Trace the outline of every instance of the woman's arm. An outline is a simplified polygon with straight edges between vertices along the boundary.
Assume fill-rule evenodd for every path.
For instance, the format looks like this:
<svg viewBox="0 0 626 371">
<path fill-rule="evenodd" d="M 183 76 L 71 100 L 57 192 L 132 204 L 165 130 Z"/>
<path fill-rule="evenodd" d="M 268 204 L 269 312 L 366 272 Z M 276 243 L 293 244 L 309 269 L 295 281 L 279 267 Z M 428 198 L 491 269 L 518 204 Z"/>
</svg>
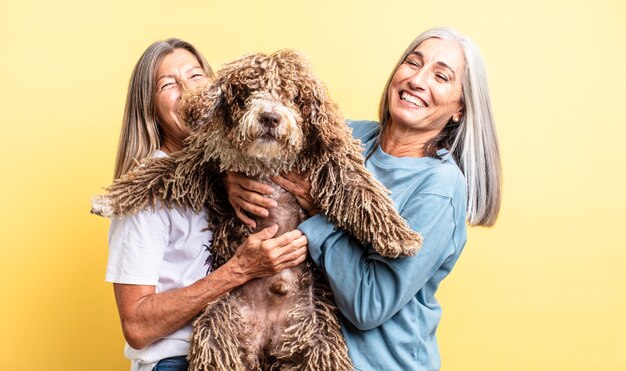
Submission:
<svg viewBox="0 0 626 371">
<path fill-rule="evenodd" d="M 155 286 L 147 285 L 114 284 L 115 295 L 124 335 L 129 345 L 136 349 L 140 349 L 183 327 L 210 303 L 218 299 L 231 290 L 255 278 L 271 275 L 299 264 L 306 258 L 307 239 L 299 230 L 292 231 L 272 239 L 277 230 L 275 225 L 250 236 L 238 249 L 234 257 L 212 273 L 189 286 L 161 293 L 155 293 Z"/>
<path fill-rule="evenodd" d="M 338 307 L 344 316 L 358 328 L 364 330 L 376 327 L 388 320 L 410 301 L 417 293 L 439 270 L 441 275 L 449 273 L 440 269 L 446 260 L 452 259 L 457 256 L 465 241 L 454 241 L 455 228 L 464 228 L 464 218 L 458 216 L 465 210 L 456 210 L 451 198 L 433 194 L 414 195 L 406 204 L 401 213 L 414 231 L 418 231 L 424 236 L 424 244 L 416 256 L 396 259 L 385 258 L 366 248 L 345 232 L 339 230 L 321 214 L 316 215 L 303 222 L 298 228 L 304 232 L 308 240 L 309 253 L 315 263 L 324 270 L 331 286 Z M 314 203 L 307 191 L 309 187 L 305 178 L 296 174 L 290 173 L 283 176 L 273 177 L 273 181 L 293 194 L 304 208 Z M 247 198 L 258 201 L 263 196 L 258 194 Z M 240 178 L 229 178 L 234 183 L 242 182 Z M 226 181 L 228 191 L 237 184 L 228 185 Z"/>
<path fill-rule="evenodd" d="M 454 258 L 461 247 L 452 243 L 454 231 L 456 227 L 454 211 L 449 198 L 433 195 L 423 195 L 409 201 L 407 208 L 401 213 L 408 221 L 412 229 L 420 231 L 424 237 L 424 244 L 416 256 L 394 259 L 385 258 L 365 248 L 345 232 L 338 230 L 322 215 L 315 216 L 302 223 L 299 227 L 308 238 L 309 252 L 315 263 L 323 268 L 331 286 L 337 306 L 345 317 L 360 330 L 372 329 L 384 323 L 415 297 L 418 291 L 427 284 L 435 274 L 448 274 L 440 269 L 446 260 Z"/>
</svg>

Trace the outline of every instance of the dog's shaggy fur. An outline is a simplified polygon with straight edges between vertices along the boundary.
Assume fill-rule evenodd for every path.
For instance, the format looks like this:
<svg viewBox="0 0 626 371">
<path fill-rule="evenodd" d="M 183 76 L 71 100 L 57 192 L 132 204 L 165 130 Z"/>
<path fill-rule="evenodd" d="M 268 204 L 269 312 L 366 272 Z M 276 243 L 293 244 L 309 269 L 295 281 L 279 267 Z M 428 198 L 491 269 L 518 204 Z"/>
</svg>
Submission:
<svg viewBox="0 0 626 371">
<path fill-rule="evenodd" d="M 168 158 L 150 159 L 108 187 L 108 193 L 94 200 L 92 212 L 106 216 L 120 216 L 158 205 L 188 207 L 196 211 L 207 209 L 213 237 L 211 249 L 214 265 L 220 266 L 233 256 L 237 248 L 253 230 L 238 219 L 228 201 L 219 173 L 227 170 L 241 172 L 274 186 L 278 206 L 266 219 L 257 219 L 257 231 L 274 223 L 280 224 L 278 234 L 295 228 L 306 217 L 294 197 L 267 179 L 271 176 L 293 170 L 307 175 L 317 207 L 334 225 L 347 231 L 363 243 L 371 243 L 376 252 L 388 257 L 413 255 L 421 245 L 421 236 L 410 229 L 394 209 L 385 188 L 365 169 L 359 141 L 353 139 L 335 104 L 330 101 L 323 86 L 313 75 L 306 60 L 294 51 L 282 51 L 271 55 L 255 54 L 243 57 L 224 66 L 211 86 L 188 96 L 181 105 L 181 116 L 194 132 L 186 141 L 186 148 Z M 268 278 L 253 280 L 208 306 L 195 322 L 190 355 L 190 369 L 197 370 L 346 370 L 352 368 L 334 310 L 330 290 L 321 274 L 309 260 L 299 266 Z"/>
</svg>

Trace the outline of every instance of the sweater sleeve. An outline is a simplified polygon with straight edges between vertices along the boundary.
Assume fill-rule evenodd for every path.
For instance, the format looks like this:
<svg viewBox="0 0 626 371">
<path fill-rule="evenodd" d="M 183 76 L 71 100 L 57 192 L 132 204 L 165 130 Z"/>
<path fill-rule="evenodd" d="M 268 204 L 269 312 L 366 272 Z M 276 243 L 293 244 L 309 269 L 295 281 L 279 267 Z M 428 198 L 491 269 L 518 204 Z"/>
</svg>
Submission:
<svg viewBox="0 0 626 371">
<path fill-rule="evenodd" d="M 449 257 L 455 255 L 452 241 L 455 228 L 454 210 L 450 198 L 432 194 L 416 195 L 401 213 L 413 229 L 420 232 L 424 237 L 423 247 L 415 256 L 395 259 L 385 258 L 375 253 L 371 248 L 367 249 L 346 233 L 335 228 L 324 215 L 318 215 L 303 222 L 299 227 L 308 238 L 310 254 L 315 263 L 324 270 L 333 291 L 337 306 L 345 317 L 359 329 L 366 330 L 374 328 L 384 323 L 406 305 L 431 278 Z"/>
</svg>

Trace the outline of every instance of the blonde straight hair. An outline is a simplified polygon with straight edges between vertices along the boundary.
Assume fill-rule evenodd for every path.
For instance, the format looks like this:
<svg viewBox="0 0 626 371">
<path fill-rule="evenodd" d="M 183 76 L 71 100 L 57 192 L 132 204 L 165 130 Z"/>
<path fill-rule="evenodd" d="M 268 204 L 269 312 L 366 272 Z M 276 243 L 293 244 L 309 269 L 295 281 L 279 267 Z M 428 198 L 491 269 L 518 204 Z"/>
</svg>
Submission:
<svg viewBox="0 0 626 371">
<path fill-rule="evenodd" d="M 158 41 L 150 45 L 141 56 L 134 68 L 130 79 L 119 142 L 114 173 L 114 178 L 118 178 L 134 167 L 140 161 L 156 150 L 161 146 L 162 139 L 157 118 L 155 101 L 156 97 L 156 75 L 158 67 L 164 57 L 179 48 L 187 50 L 197 58 L 210 81 L 214 78 L 214 73 L 205 58 L 197 50 L 194 46 L 187 42 L 176 38 L 172 38 L 164 41 Z"/>
<path fill-rule="evenodd" d="M 457 42 L 463 51 L 465 62 L 465 71 L 462 83 L 462 101 L 464 105 L 464 115 L 457 124 L 451 118 L 439 135 L 424 145 L 426 156 L 435 157 L 438 149 L 445 148 L 451 153 L 465 176 L 466 180 L 467 206 L 467 219 L 470 225 L 490 226 L 494 224 L 499 212 L 501 200 L 501 169 L 498 140 L 492 111 L 485 66 L 478 47 L 470 40 L 451 28 L 433 28 L 422 33 L 410 44 L 392 71 L 386 84 L 380 101 L 379 116 L 382 134 L 390 118 L 388 95 L 389 86 L 396 71 L 414 49 L 423 41 L 432 38 Z"/>
</svg>

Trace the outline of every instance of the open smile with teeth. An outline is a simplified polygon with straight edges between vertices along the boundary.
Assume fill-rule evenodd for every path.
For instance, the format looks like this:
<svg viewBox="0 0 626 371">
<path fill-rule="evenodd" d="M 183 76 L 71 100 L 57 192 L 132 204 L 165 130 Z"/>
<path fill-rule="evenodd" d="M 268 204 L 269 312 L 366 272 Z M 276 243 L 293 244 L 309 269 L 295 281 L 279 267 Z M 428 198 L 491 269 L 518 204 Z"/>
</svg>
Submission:
<svg viewBox="0 0 626 371">
<path fill-rule="evenodd" d="M 401 94 L 401 99 L 408 102 L 413 104 L 420 108 L 426 108 L 427 104 L 419 98 L 410 94 L 405 91 L 404 90 Z"/>
</svg>

